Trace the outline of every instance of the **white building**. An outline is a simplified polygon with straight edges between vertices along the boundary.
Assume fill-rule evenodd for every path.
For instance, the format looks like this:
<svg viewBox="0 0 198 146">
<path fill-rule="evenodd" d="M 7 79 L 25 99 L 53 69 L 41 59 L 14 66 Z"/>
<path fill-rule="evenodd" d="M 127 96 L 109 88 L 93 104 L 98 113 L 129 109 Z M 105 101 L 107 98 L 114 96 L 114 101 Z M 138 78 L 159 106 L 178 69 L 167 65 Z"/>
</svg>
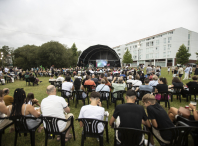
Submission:
<svg viewBox="0 0 198 146">
<path fill-rule="evenodd" d="M 136 66 L 139 64 L 145 64 L 146 67 L 148 64 L 157 66 L 158 65 L 164 67 L 176 65 L 176 59 L 175 61 L 176 53 L 181 45 L 184 44 L 187 48 L 191 54 L 191 55 L 189 59 L 189 63 L 195 63 L 197 59 L 195 53 L 198 52 L 198 33 L 189 30 L 181 27 L 182 28 L 179 28 L 168 31 L 148 37 L 141 39 L 122 45 L 113 48 L 117 53 L 121 59 L 121 62 L 123 56 L 127 49 L 129 50 L 132 55 L 133 61 L 134 62 L 130 65 L 132 66 Z"/>
</svg>

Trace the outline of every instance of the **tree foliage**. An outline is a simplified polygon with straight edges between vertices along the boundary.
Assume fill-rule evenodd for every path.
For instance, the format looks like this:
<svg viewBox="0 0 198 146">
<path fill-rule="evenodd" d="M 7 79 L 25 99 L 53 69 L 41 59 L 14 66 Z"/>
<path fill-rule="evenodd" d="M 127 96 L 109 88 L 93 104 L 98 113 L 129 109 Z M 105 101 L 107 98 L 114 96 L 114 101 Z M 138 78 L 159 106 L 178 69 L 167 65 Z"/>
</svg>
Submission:
<svg viewBox="0 0 198 146">
<path fill-rule="evenodd" d="M 77 50 L 77 48 L 74 42 L 71 48 L 72 52 L 73 52 L 73 56 L 77 56 L 78 55 Z"/>
<path fill-rule="evenodd" d="M 189 58 L 191 55 L 192 54 L 188 53 L 188 50 L 187 50 L 185 45 L 183 44 L 182 44 L 179 49 L 177 53 L 176 54 L 176 63 L 178 64 L 182 64 L 182 65 L 189 62 Z"/>
<path fill-rule="evenodd" d="M 128 50 L 127 48 L 127 50 L 123 56 L 123 58 L 122 62 L 125 63 L 133 63 L 132 55 L 131 54 Z"/>
<path fill-rule="evenodd" d="M 197 59 L 196 64 L 198 64 L 198 53 L 196 51 L 196 55 Z"/>
</svg>

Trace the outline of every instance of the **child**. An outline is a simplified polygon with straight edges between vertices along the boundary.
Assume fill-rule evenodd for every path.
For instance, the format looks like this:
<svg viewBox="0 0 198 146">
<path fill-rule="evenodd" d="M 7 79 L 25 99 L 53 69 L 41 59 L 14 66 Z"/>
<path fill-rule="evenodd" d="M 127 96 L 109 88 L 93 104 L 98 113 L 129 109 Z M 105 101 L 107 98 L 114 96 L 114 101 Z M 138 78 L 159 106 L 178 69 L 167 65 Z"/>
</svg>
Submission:
<svg viewBox="0 0 198 146">
<path fill-rule="evenodd" d="M 40 107 L 40 104 L 39 104 L 37 99 L 34 98 L 34 94 L 32 93 L 28 93 L 27 97 L 25 101 L 25 104 L 32 104 L 30 105 L 35 106 L 36 105 Z"/>
<path fill-rule="evenodd" d="M 170 67 L 168 67 L 168 75 L 170 72 Z"/>
</svg>

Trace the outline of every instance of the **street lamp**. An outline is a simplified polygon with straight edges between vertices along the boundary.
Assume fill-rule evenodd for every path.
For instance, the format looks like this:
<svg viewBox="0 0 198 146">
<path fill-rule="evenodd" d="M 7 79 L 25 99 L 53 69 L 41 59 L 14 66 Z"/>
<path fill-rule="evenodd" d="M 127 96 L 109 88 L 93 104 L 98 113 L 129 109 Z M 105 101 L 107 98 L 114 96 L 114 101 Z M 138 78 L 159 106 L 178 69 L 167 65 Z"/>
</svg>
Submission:
<svg viewBox="0 0 198 146">
<path fill-rule="evenodd" d="M 140 47 L 140 43 L 139 41 L 137 45 L 138 50 L 138 54 L 137 57 L 138 55 L 137 67 L 139 66 L 139 51 Z"/>
</svg>

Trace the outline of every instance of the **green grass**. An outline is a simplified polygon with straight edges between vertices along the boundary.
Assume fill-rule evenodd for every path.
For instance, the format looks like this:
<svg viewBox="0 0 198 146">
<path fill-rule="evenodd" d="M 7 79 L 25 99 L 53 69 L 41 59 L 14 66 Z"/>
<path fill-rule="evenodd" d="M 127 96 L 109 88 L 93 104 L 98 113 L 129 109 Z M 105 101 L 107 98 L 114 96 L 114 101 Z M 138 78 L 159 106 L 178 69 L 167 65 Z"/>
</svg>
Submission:
<svg viewBox="0 0 198 146">
<path fill-rule="evenodd" d="M 48 96 L 46 93 L 46 88 L 49 84 L 48 80 L 50 79 L 47 77 L 39 77 L 40 80 L 43 81 L 40 85 L 32 86 L 26 86 L 26 85 L 25 81 L 16 80 L 14 83 L 9 83 L 5 85 L 0 85 L 2 90 L 4 88 L 9 88 L 10 90 L 10 95 L 13 95 L 15 89 L 18 88 L 24 88 L 26 94 L 30 92 L 33 92 L 36 98 L 41 102 L 43 98 L 47 97 Z M 80 128 L 78 121 L 74 121 L 74 127 L 76 136 L 76 140 L 75 141 L 72 139 L 64 145 L 80 146 L 81 142 L 81 136 L 82 128 Z M 14 133 L 8 133 L 9 127 L 5 132 L 2 137 L 2 146 L 13 146 L 14 144 Z M 79 103 L 75 109 L 75 105 L 71 100 L 70 105 L 71 113 L 73 113 L 75 119 L 78 118 L 79 113 L 82 106 L 83 106 L 82 102 L 79 102 Z M 37 146 L 44 146 L 45 140 L 45 134 L 43 130 L 40 134 L 36 132 L 35 141 Z M 104 146 L 113 146 L 114 142 L 113 140 L 114 138 L 114 130 L 109 127 L 108 126 L 109 138 L 109 143 L 106 142 L 106 137 L 104 133 Z M 18 138 L 17 145 L 20 146 L 26 146 L 31 145 L 29 133 L 27 137 L 22 136 Z M 182 102 L 181 103 L 176 99 L 174 97 L 173 102 L 170 102 L 170 106 L 172 106 L 178 108 L 181 106 L 185 107 L 184 106 L 189 104 L 189 102 L 187 103 L 185 98 L 182 98 Z M 92 138 L 87 138 L 85 142 L 85 146 L 99 146 L 99 144 L 96 139 Z M 166 77 L 168 81 L 169 86 L 172 82 L 172 74 L 171 72 L 168 76 L 167 68 L 163 68 L 161 77 Z M 114 104 L 111 104 L 107 110 L 106 102 L 103 102 L 103 106 L 105 110 L 109 112 L 110 116 L 109 117 L 109 121 L 114 111 Z M 57 145 L 61 145 L 59 141 L 58 143 L 55 138 L 51 140 L 48 140 L 48 145 L 51 146 Z M 193 145 L 192 139 L 190 136 L 189 141 L 189 145 Z M 168 108 L 165 108 L 164 103 L 161 103 L 162 107 L 168 112 Z M 159 145 L 157 141 L 155 139 L 155 145 L 157 146 Z M 191 80 L 186 80 L 185 79 L 184 84 L 190 81 Z M 60 96 L 60 92 L 56 92 L 58 93 L 56 94 Z M 122 102 L 118 102 L 119 105 Z M 141 101 L 139 105 L 142 105 Z M 86 99 L 86 104 L 88 104 L 87 101 Z M 52 108 L 56 108 L 54 107 L 52 106 Z"/>
</svg>

